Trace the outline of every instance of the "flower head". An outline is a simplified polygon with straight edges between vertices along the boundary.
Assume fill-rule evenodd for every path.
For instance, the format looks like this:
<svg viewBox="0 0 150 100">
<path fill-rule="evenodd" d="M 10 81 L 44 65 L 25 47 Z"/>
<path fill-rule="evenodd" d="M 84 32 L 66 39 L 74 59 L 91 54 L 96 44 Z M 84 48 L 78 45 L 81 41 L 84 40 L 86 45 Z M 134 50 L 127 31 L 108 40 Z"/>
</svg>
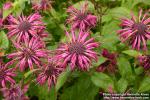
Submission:
<svg viewBox="0 0 150 100">
<path fill-rule="evenodd" d="M 49 60 L 47 65 L 45 65 L 42 67 L 41 68 L 40 73 L 37 78 L 37 83 L 41 85 L 44 85 L 42 84 L 46 83 L 47 80 L 49 89 L 51 88 L 51 86 L 56 84 L 57 78 L 59 75 L 63 70 L 64 69 L 60 66 L 61 65 L 55 62 L 57 61 L 52 60 L 54 61 L 50 60 Z"/>
<path fill-rule="evenodd" d="M 33 7 L 32 8 L 37 11 L 39 10 L 44 11 L 45 11 L 49 10 L 53 7 L 51 6 L 52 0 L 42 0 L 36 1 L 38 0 L 34 0 L 32 1 Z"/>
<path fill-rule="evenodd" d="M 30 99 L 26 96 L 25 95 L 26 91 L 27 92 L 29 85 L 24 85 L 22 89 L 20 85 L 21 84 L 17 84 L 15 85 L 11 85 L 11 87 L 10 88 L 6 88 L 6 87 L 1 89 L 1 90 L 3 94 L 4 99 L 7 100 L 28 100 Z"/>
<path fill-rule="evenodd" d="M 126 18 L 122 19 L 122 24 L 121 22 L 122 29 L 118 31 L 118 33 L 120 36 L 122 42 L 128 41 L 131 46 L 132 44 L 132 48 L 135 49 L 139 50 L 141 49 L 146 50 L 147 48 L 146 43 L 147 39 L 150 39 L 150 34 L 149 30 L 150 32 L 149 26 L 150 22 L 150 18 L 147 15 L 149 14 L 145 13 L 142 17 L 142 10 L 141 11 L 140 9 L 139 16 L 137 19 L 133 14 L 131 19 Z"/>
<path fill-rule="evenodd" d="M 72 33 L 72 38 L 68 32 L 66 32 L 67 35 L 70 40 L 69 42 L 61 45 L 57 50 L 57 55 L 58 59 L 63 61 L 63 66 L 66 66 L 66 64 L 70 63 L 70 66 L 72 70 L 75 69 L 76 65 L 80 70 L 88 70 L 90 65 L 92 61 L 92 59 L 97 60 L 97 53 L 92 50 L 100 45 L 98 44 L 100 43 L 94 42 L 94 38 L 87 39 L 87 38 L 89 35 L 89 33 L 83 32 L 81 30 L 77 36 L 72 30 L 71 35 Z"/>
<path fill-rule="evenodd" d="M 82 5 L 80 10 L 75 8 L 75 7 L 72 6 L 67 9 L 67 11 L 69 14 L 69 18 L 67 19 L 67 23 L 71 23 L 72 29 L 74 30 L 75 29 L 79 29 L 83 31 L 86 31 L 91 28 L 96 26 L 97 18 L 97 17 L 91 14 L 88 10 L 88 3 L 86 3 Z"/>
<path fill-rule="evenodd" d="M 5 87 L 6 87 L 6 83 L 8 82 L 12 85 L 13 84 L 15 84 L 15 80 L 12 78 L 17 75 L 14 73 L 14 69 L 12 68 L 8 68 L 7 64 L 4 65 L 1 65 L 0 68 L 0 86 Z"/>
<path fill-rule="evenodd" d="M 142 66 L 146 69 L 150 69 L 150 55 L 146 55 L 144 56 L 139 56 L 139 61 Z"/>
<path fill-rule="evenodd" d="M 116 67 L 117 63 L 116 58 L 116 54 L 112 53 L 110 53 L 107 49 L 103 49 L 102 54 L 103 58 L 104 57 L 108 59 L 103 63 L 98 66 L 97 71 L 100 72 L 109 71 L 107 72 L 112 73 L 116 71 Z"/>
<path fill-rule="evenodd" d="M 12 2 L 7 1 L 9 2 L 4 3 L 3 8 L 3 10 L 7 10 L 12 8 L 13 6 Z"/>
<path fill-rule="evenodd" d="M 14 18 L 11 14 L 8 18 L 8 20 L 10 24 L 8 25 L 6 25 L 6 27 L 9 31 L 8 33 L 8 37 L 11 38 L 12 38 L 14 35 L 17 42 L 25 41 L 23 40 L 25 36 L 27 38 L 31 37 L 38 38 L 38 36 L 37 31 L 43 29 L 45 29 L 44 23 L 41 20 L 41 16 L 37 13 L 35 13 L 29 16 L 28 17 L 24 16 L 23 15 L 18 18 Z"/>
<path fill-rule="evenodd" d="M 34 70 L 34 65 L 37 65 L 39 67 L 41 66 L 41 62 L 40 58 L 44 58 L 47 57 L 47 50 L 46 52 L 45 47 L 43 43 L 43 42 L 38 39 L 32 38 L 31 40 L 27 39 L 25 39 L 25 43 L 15 43 L 14 41 L 14 46 L 16 47 L 17 51 L 8 55 L 8 58 L 12 58 L 13 60 L 8 63 L 15 63 L 16 61 L 18 62 L 16 66 L 17 67 L 21 68 L 20 69 L 20 71 L 24 71 L 25 69 L 25 68 L 29 67 L 31 71 L 33 68 Z"/>
</svg>

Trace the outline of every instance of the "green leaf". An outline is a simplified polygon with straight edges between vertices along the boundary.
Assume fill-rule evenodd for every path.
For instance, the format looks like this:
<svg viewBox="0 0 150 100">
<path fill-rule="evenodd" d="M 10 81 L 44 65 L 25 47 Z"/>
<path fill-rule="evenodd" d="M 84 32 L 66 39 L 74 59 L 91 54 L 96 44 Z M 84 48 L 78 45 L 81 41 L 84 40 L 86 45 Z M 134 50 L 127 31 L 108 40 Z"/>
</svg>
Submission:
<svg viewBox="0 0 150 100">
<path fill-rule="evenodd" d="M 141 54 L 141 53 L 135 50 L 126 50 L 122 52 L 128 55 L 133 57 L 137 57 L 143 54 Z"/>
<path fill-rule="evenodd" d="M 116 60 L 119 62 L 117 62 L 120 74 L 123 76 L 121 77 L 128 78 L 130 77 L 128 76 L 132 76 L 132 70 L 129 62 L 126 58 L 122 57 L 120 57 Z"/>
<path fill-rule="evenodd" d="M 142 66 L 137 67 L 139 68 L 135 68 L 135 71 L 136 75 L 139 75 L 143 73 L 143 71 L 144 71 Z"/>
<path fill-rule="evenodd" d="M 9 46 L 9 41 L 7 37 L 7 36 L 4 31 L 1 31 L 0 34 L 0 48 L 5 49 L 7 49 Z"/>
<path fill-rule="evenodd" d="M 89 77 L 90 77 L 90 76 L 86 74 L 82 74 L 78 80 L 75 80 L 74 83 L 69 85 L 69 87 L 63 89 L 65 90 L 62 91 L 62 95 L 60 96 L 60 100 L 95 100 L 95 98 L 99 90 L 99 88 L 94 85 L 91 81 Z"/>
<path fill-rule="evenodd" d="M 51 88 L 50 93 L 48 97 L 48 100 L 57 100 L 57 94 L 55 93 L 57 93 L 54 86 L 52 87 Z M 49 91 L 48 90 L 48 92 L 49 92 Z"/>
<path fill-rule="evenodd" d="M 148 0 L 134 0 L 133 4 L 132 2 L 132 7 L 133 7 L 140 3 L 144 3 L 146 5 L 150 5 L 150 1 Z"/>
<path fill-rule="evenodd" d="M 78 9 L 81 9 L 82 5 L 83 5 L 87 2 L 88 3 L 88 7 L 91 12 L 93 12 L 95 10 L 94 6 L 92 2 L 88 1 L 84 2 L 86 1 L 81 1 L 79 2 L 78 2 L 75 4 L 73 6 Z"/>
<path fill-rule="evenodd" d="M 56 88 L 52 87 L 51 88 L 49 91 L 47 85 L 43 85 L 45 86 L 39 86 L 38 89 L 38 96 L 40 100 L 56 100 L 57 99 L 56 95 L 57 95 L 55 91 L 55 89 Z"/>
<path fill-rule="evenodd" d="M 109 86 L 114 87 L 114 83 L 112 79 L 112 78 L 107 75 L 103 73 L 99 73 L 95 72 L 91 77 L 92 82 L 97 86 L 105 90 L 106 92 Z"/>
<path fill-rule="evenodd" d="M 65 71 L 59 75 L 56 85 L 56 91 L 58 91 L 63 85 L 67 79 L 67 78 L 70 74 L 70 69 L 68 68 L 67 67 L 66 71 Z"/>
<path fill-rule="evenodd" d="M 138 92 L 150 92 L 150 77 L 145 77 L 143 81 L 142 81 L 138 90 Z"/>
<path fill-rule="evenodd" d="M 128 84 L 127 80 L 123 78 L 121 78 L 117 83 L 116 88 L 117 86 L 117 91 L 120 93 L 124 93 L 127 88 Z"/>
<path fill-rule="evenodd" d="M 29 94 L 31 98 L 34 97 L 38 97 L 39 100 L 57 100 L 57 94 L 56 94 L 54 86 L 53 85 L 49 91 L 47 85 L 44 85 L 40 86 L 33 83 L 31 83 L 29 88 L 28 91 L 28 96 Z"/>
<path fill-rule="evenodd" d="M 118 21 L 112 21 L 108 23 L 103 26 L 102 33 L 103 37 L 98 39 L 100 42 L 101 40 L 101 47 L 104 48 L 108 49 L 112 51 L 115 51 L 116 49 L 116 44 L 119 40 L 117 35 L 116 32 L 119 28 L 118 25 Z"/>
<path fill-rule="evenodd" d="M 117 18 L 128 17 L 130 18 L 130 10 L 128 8 L 122 7 L 118 7 L 111 9 L 109 12 L 110 16 L 111 14 L 113 18 Z"/>
<path fill-rule="evenodd" d="M 3 19 L 5 19 L 11 12 L 12 14 L 13 9 L 6 9 L 8 10 L 4 10 L 3 13 Z"/>
<path fill-rule="evenodd" d="M 20 15 L 25 7 L 25 2 L 29 1 L 28 2 L 30 1 L 28 0 L 15 0 L 15 2 L 13 4 L 13 9 L 12 9 L 14 13 L 14 14 L 19 15 Z"/>
<path fill-rule="evenodd" d="M 101 56 L 100 58 L 99 56 L 98 62 L 94 62 L 93 65 L 94 66 L 98 67 L 98 66 L 106 61 L 106 58 L 105 58 Z"/>
</svg>

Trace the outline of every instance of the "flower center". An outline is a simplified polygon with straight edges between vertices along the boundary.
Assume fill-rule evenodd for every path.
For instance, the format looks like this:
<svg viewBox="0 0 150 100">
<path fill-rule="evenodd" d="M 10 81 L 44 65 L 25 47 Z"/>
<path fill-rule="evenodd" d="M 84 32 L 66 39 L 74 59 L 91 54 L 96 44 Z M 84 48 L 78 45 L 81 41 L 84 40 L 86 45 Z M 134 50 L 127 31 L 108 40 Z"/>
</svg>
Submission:
<svg viewBox="0 0 150 100">
<path fill-rule="evenodd" d="M 133 25 L 133 29 L 138 31 L 136 32 L 138 35 L 142 35 L 145 34 L 146 29 L 147 31 L 147 26 L 145 24 L 141 23 L 137 23 Z"/>
<path fill-rule="evenodd" d="M 83 54 L 85 50 L 85 48 L 83 44 L 78 42 L 74 43 L 73 43 L 69 45 L 69 51 L 72 55 L 74 53 L 79 54 Z"/>
<path fill-rule="evenodd" d="M 47 67 L 45 71 L 45 73 L 48 77 L 49 76 L 53 75 L 55 71 L 54 72 L 55 68 L 51 65 Z"/>
<path fill-rule="evenodd" d="M 28 31 L 30 29 L 31 25 L 28 21 L 24 21 L 20 23 L 18 27 L 19 30 L 22 31 Z"/>
<path fill-rule="evenodd" d="M 84 20 L 86 18 L 87 14 L 83 13 L 79 13 L 77 17 L 78 20 Z"/>
<path fill-rule="evenodd" d="M 25 48 L 23 51 L 24 55 L 27 59 L 31 57 L 33 54 L 34 56 L 34 51 L 33 50 L 29 48 Z"/>
</svg>

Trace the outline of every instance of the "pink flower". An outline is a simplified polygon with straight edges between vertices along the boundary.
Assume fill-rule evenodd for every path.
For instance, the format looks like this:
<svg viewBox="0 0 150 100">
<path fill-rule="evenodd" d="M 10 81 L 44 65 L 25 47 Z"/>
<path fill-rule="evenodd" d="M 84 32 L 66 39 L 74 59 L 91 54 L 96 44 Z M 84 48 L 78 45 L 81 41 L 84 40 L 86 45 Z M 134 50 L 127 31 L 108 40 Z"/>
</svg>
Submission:
<svg viewBox="0 0 150 100">
<path fill-rule="evenodd" d="M 140 10 L 139 15 L 139 17 L 138 18 L 133 15 L 132 14 L 132 18 L 131 19 L 125 18 L 122 19 L 122 21 L 121 25 L 122 29 L 118 31 L 118 33 L 120 36 L 122 42 L 128 41 L 129 44 L 132 45 L 133 50 L 134 49 L 141 50 L 139 49 L 147 50 L 146 42 L 148 38 L 149 40 L 150 38 L 149 26 L 150 24 L 150 17 L 146 16 L 149 14 L 147 13 L 145 13 L 142 17 L 142 10 Z"/>
<path fill-rule="evenodd" d="M 27 92 L 29 85 L 25 85 L 22 87 L 21 88 L 20 84 L 15 84 L 17 85 L 11 85 L 11 87 L 10 88 L 6 88 L 6 87 L 1 89 L 1 90 L 3 94 L 4 99 L 7 100 L 28 100 L 30 99 L 26 96 L 25 95 L 26 91 Z"/>
<path fill-rule="evenodd" d="M 139 56 L 139 61 L 142 66 L 146 69 L 150 69 L 150 55 L 146 55 L 144 56 Z"/>
<path fill-rule="evenodd" d="M 45 27 L 41 19 L 41 16 L 37 13 L 35 13 L 29 16 L 28 17 L 24 16 L 23 15 L 18 18 L 14 18 L 11 14 L 8 19 L 8 20 L 10 24 L 11 25 L 6 25 L 6 27 L 9 31 L 8 33 L 8 37 L 11 38 L 14 36 L 15 36 L 16 41 L 19 42 L 24 41 L 23 39 L 24 37 L 28 38 L 31 37 L 38 38 L 38 36 L 37 31 L 43 29 L 45 29 Z"/>
<path fill-rule="evenodd" d="M 48 34 L 50 34 L 46 31 L 44 30 L 40 30 L 36 33 L 42 38 L 48 37 Z"/>
<path fill-rule="evenodd" d="M 61 64 L 56 63 L 56 60 L 49 60 L 47 65 L 44 65 L 42 68 L 41 66 L 40 73 L 37 78 L 37 83 L 41 85 L 45 84 L 47 80 L 48 84 L 48 86 L 50 90 L 51 86 L 56 84 L 57 80 L 57 78 L 59 75 L 63 70 L 63 68 L 59 65 Z"/>
<path fill-rule="evenodd" d="M 92 63 L 92 59 L 97 60 L 97 53 L 92 50 L 100 45 L 98 44 L 100 43 L 94 42 L 94 38 L 87 39 L 89 35 L 89 33 L 83 32 L 81 30 L 77 36 L 73 31 L 71 32 L 72 36 L 67 32 L 66 32 L 69 42 L 67 43 L 62 44 L 57 50 L 56 53 L 57 51 L 57 56 L 55 57 L 59 60 L 62 60 L 63 62 L 64 63 L 61 65 L 65 66 L 69 63 L 72 70 L 76 68 L 74 67 L 78 67 L 80 70 L 84 70 L 84 71 L 89 69 L 90 64 Z"/>
<path fill-rule="evenodd" d="M 80 10 L 75 8 L 75 7 L 72 6 L 67 9 L 67 11 L 69 14 L 69 19 L 68 17 L 67 21 L 68 25 L 70 22 L 73 30 L 75 29 L 79 29 L 83 31 L 86 31 L 93 27 L 95 27 L 97 22 L 97 17 L 91 14 L 88 10 L 88 3 L 83 4 L 80 8 Z"/>
<path fill-rule="evenodd" d="M 40 0 L 38 1 L 32 1 L 33 7 L 32 8 L 37 11 L 41 10 L 42 11 L 46 11 L 51 9 L 53 7 L 51 6 L 52 0 Z"/>
<path fill-rule="evenodd" d="M 8 81 L 11 85 L 15 84 L 15 80 L 12 78 L 17 75 L 14 73 L 14 69 L 12 68 L 8 68 L 8 67 L 7 63 L 6 65 L 1 65 L 0 68 L 0 86 L 5 87 L 6 87 L 6 84 Z"/>
<path fill-rule="evenodd" d="M 31 40 L 25 39 L 25 43 L 15 43 L 14 41 L 15 48 L 16 46 L 17 51 L 8 55 L 7 57 L 12 59 L 14 60 L 12 60 L 8 63 L 12 63 L 11 64 L 16 62 L 16 61 L 18 62 L 16 66 L 17 67 L 21 68 L 20 69 L 20 71 L 24 71 L 26 67 L 27 69 L 29 66 L 30 70 L 34 69 L 34 65 L 37 65 L 39 67 L 41 66 L 41 62 L 40 58 L 44 58 L 47 57 L 47 50 L 45 50 L 43 42 L 38 39 L 32 38 Z"/>
<path fill-rule="evenodd" d="M 116 72 L 116 68 L 117 62 L 116 57 L 118 56 L 114 53 L 110 53 L 107 49 L 103 49 L 102 54 L 103 57 L 107 58 L 107 59 L 104 63 L 100 64 L 96 70 L 99 72 L 103 72 L 106 71 L 110 73 L 112 73 Z"/>
<path fill-rule="evenodd" d="M 7 1 L 9 2 L 4 3 L 3 8 L 3 10 L 7 10 L 12 8 L 13 6 L 12 2 Z"/>
</svg>

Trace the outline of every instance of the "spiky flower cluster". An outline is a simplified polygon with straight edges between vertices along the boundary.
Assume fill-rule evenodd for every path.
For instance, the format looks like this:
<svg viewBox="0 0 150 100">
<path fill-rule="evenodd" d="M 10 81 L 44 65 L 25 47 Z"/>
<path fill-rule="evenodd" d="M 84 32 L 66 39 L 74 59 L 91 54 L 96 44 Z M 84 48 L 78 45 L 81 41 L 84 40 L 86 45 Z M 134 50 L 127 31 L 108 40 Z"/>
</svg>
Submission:
<svg viewBox="0 0 150 100">
<path fill-rule="evenodd" d="M 96 16 L 91 14 L 89 10 L 88 12 L 88 4 L 87 2 L 81 5 L 83 6 L 79 7 L 82 9 L 78 9 L 72 6 L 70 6 L 67 10 L 67 11 L 69 14 L 69 16 L 67 20 L 67 23 L 71 23 L 72 30 L 78 29 L 82 31 L 87 31 L 91 29 L 91 28 L 96 26 L 97 18 Z"/>
<path fill-rule="evenodd" d="M 32 0 L 32 3 L 33 7 L 32 8 L 37 11 L 41 10 L 42 11 L 46 11 L 51 9 L 53 7 L 51 6 L 52 0 Z"/>
<path fill-rule="evenodd" d="M 31 71 L 36 77 L 36 83 L 42 85 L 47 83 L 49 90 L 54 85 L 55 85 L 59 76 L 65 69 L 69 64 L 72 71 L 76 69 L 83 71 L 86 71 L 90 69 L 93 60 L 97 61 L 98 56 L 94 49 L 99 46 L 99 42 L 94 42 L 94 38 L 90 37 L 90 33 L 89 30 L 96 25 L 97 18 L 88 11 L 88 3 L 84 3 L 80 10 L 73 7 L 69 7 L 67 11 L 71 16 L 67 21 L 68 25 L 71 21 L 71 27 L 70 32 L 66 32 L 66 37 L 69 41 L 60 45 L 54 52 L 46 49 L 46 44 L 44 40 L 45 36 L 47 38 L 48 36 L 45 25 L 42 20 L 42 16 L 39 13 L 40 10 L 47 10 L 52 8 L 51 1 L 47 0 L 41 0 L 38 3 L 32 2 L 35 13 L 28 16 L 24 16 L 23 13 L 19 16 L 13 16 L 11 13 L 7 18 L 7 24 L 2 26 L 8 30 L 7 36 L 11 41 L 15 50 L 11 53 L 7 55 L 9 62 L 4 64 L 0 62 L 0 85 L 2 88 L 0 91 L 2 92 L 3 96 L 6 100 L 29 100 L 24 94 L 27 92 L 28 88 L 24 87 L 24 83 L 20 84 L 16 84 L 15 80 L 12 78 L 16 76 L 16 71 L 24 72 Z M 11 6 L 12 8 L 12 3 L 8 2 L 2 7 L 9 10 Z M 0 25 L 2 21 L 2 12 L 0 12 Z M 10 66 L 11 68 L 7 67 Z"/>
<path fill-rule="evenodd" d="M 57 80 L 57 78 L 61 72 L 62 72 L 64 68 L 62 68 L 60 64 L 56 63 L 56 60 L 52 59 L 50 59 L 49 61 L 48 59 L 48 64 L 44 65 L 40 70 L 40 73 L 37 78 L 37 83 L 41 85 L 42 85 L 47 81 L 49 89 L 53 86 L 51 85 L 55 85 Z"/>
<path fill-rule="evenodd" d="M 42 21 L 42 17 L 40 14 L 43 10 L 46 11 L 52 8 L 51 4 L 51 0 L 39 0 L 39 2 L 32 2 L 34 12 L 26 17 L 22 12 L 19 16 L 14 16 L 13 14 L 9 14 L 6 19 L 7 19 L 7 25 L 3 25 L 2 9 L 0 12 L 0 27 L 2 26 L 6 29 L 8 38 L 12 44 L 14 50 L 10 49 L 11 53 L 6 55 L 6 62 L 8 59 L 8 63 L 7 61 L 6 65 L 0 57 L 0 90 L 3 94 L 4 100 L 29 100 L 25 95 L 28 89 L 28 86 L 24 86 L 24 78 L 29 77 L 25 74 L 23 79 L 21 80 L 22 84 L 18 84 L 13 78 L 17 75 L 16 72 L 25 73 L 29 71 L 29 74 L 32 74 L 35 78 L 37 84 L 42 85 L 47 84 L 49 91 L 53 85 L 54 87 L 58 80 L 59 75 L 67 68 L 71 69 L 71 71 L 77 70 L 78 71 L 89 71 L 93 66 L 93 62 L 98 60 L 99 55 L 96 51 L 100 44 L 99 42 L 95 42 L 95 40 L 90 33 L 91 31 L 90 29 L 95 27 L 97 23 L 97 16 L 96 16 L 90 12 L 88 6 L 88 2 L 83 3 L 79 9 L 74 6 L 70 6 L 66 11 L 69 16 L 66 21 L 69 27 L 64 29 L 65 33 L 65 41 L 58 46 L 55 50 L 48 50 L 47 45 L 46 38 L 48 41 L 48 34 L 49 34 L 46 30 L 46 24 Z M 118 33 L 122 42 L 127 42 L 130 46 L 131 44 L 133 49 L 142 50 L 140 49 L 147 50 L 147 42 L 150 38 L 150 18 L 147 13 L 142 16 L 142 10 L 140 10 L 138 19 L 133 14 L 131 19 L 125 18 L 121 19 L 122 23 L 119 25 L 123 28 L 117 32 Z M 97 69 L 98 72 L 103 72 L 107 71 L 109 73 L 116 71 L 117 61 L 117 57 L 116 53 L 110 53 L 107 49 L 103 49 L 101 55 L 107 60 L 99 65 Z M 139 57 L 139 61 L 142 66 L 146 69 L 150 68 L 150 55 L 144 55 Z M 14 6 L 9 2 L 3 5 L 3 9 L 9 9 Z M 47 13 L 42 12 L 46 15 Z M 29 79 L 29 83 L 31 82 Z"/>
<path fill-rule="evenodd" d="M 16 85 L 11 85 L 11 87 L 9 88 L 5 87 L 0 90 L 0 92 L 1 90 L 5 99 L 6 100 L 28 100 L 30 99 L 26 96 L 25 95 L 25 94 L 27 91 L 29 87 L 28 83 L 27 85 L 20 86 L 22 85 L 20 84 L 14 84 Z"/>
<path fill-rule="evenodd" d="M 124 42 L 128 41 L 129 44 L 132 45 L 133 50 L 134 49 L 141 50 L 139 49 L 147 50 L 146 41 L 150 39 L 150 25 L 149 27 L 150 23 L 150 18 L 146 12 L 143 16 L 142 18 L 142 10 L 140 10 L 139 15 L 139 16 L 137 19 L 133 14 L 131 19 L 125 18 L 121 19 L 122 21 L 122 23 L 120 24 L 122 28 L 122 29 L 118 31 L 118 33 L 120 36 L 122 42 Z"/>
<path fill-rule="evenodd" d="M 43 23 L 41 19 L 41 15 L 37 14 L 39 13 L 35 13 L 29 16 L 28 17 L 23 15 L 18 17 L 18 18 L 13 17 L 15 16 L 10 15 L 8 19 L 9 23 L 9 25 L 4 26 L 9 30 L 8 35 L 8 37 L 12 39 L 14 36 L 14 40 L 18 42 L 17 43 L 24 41 L 25 41 L 26 37 L 27 38 L 31 39 L 31 37 L 38 38 L 39 38 L 39 36 L 38 31 L 41 30 L 45 29 L 44 23 Z"/>
<path fill-rule="evenodd" d="M 127 18 L 122 18 L 121 21 L 120 27 L 121 25 L 122 29 L 118 30 L 118 33 L 122 42 L 126 42 L 130 45 L 132 45 L 132 48 L 138 50 L 138 51 L 141 50 L 147 51 L 148 47 L 147 49 L 147 40 L 150 40 L 150 15 L 148 14 L 149 12 L 144 13 L 144 15 L 141 14 L 143 14 L 143 10 L 141 9 L 139 12 L 139 16 L 137 17 L 132 13 L 131 19 Z M 149 69 L 150 68 L 149 65 L 149 56 L 147 55 L 142 55 L 144 56 L 140 56 L 139 59 L 140 64 L 146 69 Z"/>
<path fill-rule="evenodd" d="M 4 87 L 8 86 L 6 85 L 8 82 L 12 85 L 15 84 L 15 80 L 12 78 L 16 76 L 16 75 L 13 68 L 9 68 L 8 64 L 5 65 L 0 65 L 0 87 Z"/>
<path fill-rule="evenodd" d="M 66 66 L 66 64 L 70 64 L 71 69 L 74 70 L 76 66 L 77 67 L 79 67 L 77 68 L 81 70 L 85 71 L 83 70 L 88 70 L 91 63 L 92 63 L 92 59 L 97 60 L 97 53 L 92 50 L 100 45 L 98 44 L 100 43 L 94 42 L 94 38 L 89 38 L 88 40 L 89 33 L 87 32 L 83 32 L 81 31 L 77 34 L 76 35 L 74 31 L 72 31 L 71 34 L 67 32 L 66 32 L 68 40 L 71 40 L 66 43 L 62 44 L 57 50 L 57 59 L 62 60 L 63 60 L 63 64 L 61 65 Z"/>
</svg>

